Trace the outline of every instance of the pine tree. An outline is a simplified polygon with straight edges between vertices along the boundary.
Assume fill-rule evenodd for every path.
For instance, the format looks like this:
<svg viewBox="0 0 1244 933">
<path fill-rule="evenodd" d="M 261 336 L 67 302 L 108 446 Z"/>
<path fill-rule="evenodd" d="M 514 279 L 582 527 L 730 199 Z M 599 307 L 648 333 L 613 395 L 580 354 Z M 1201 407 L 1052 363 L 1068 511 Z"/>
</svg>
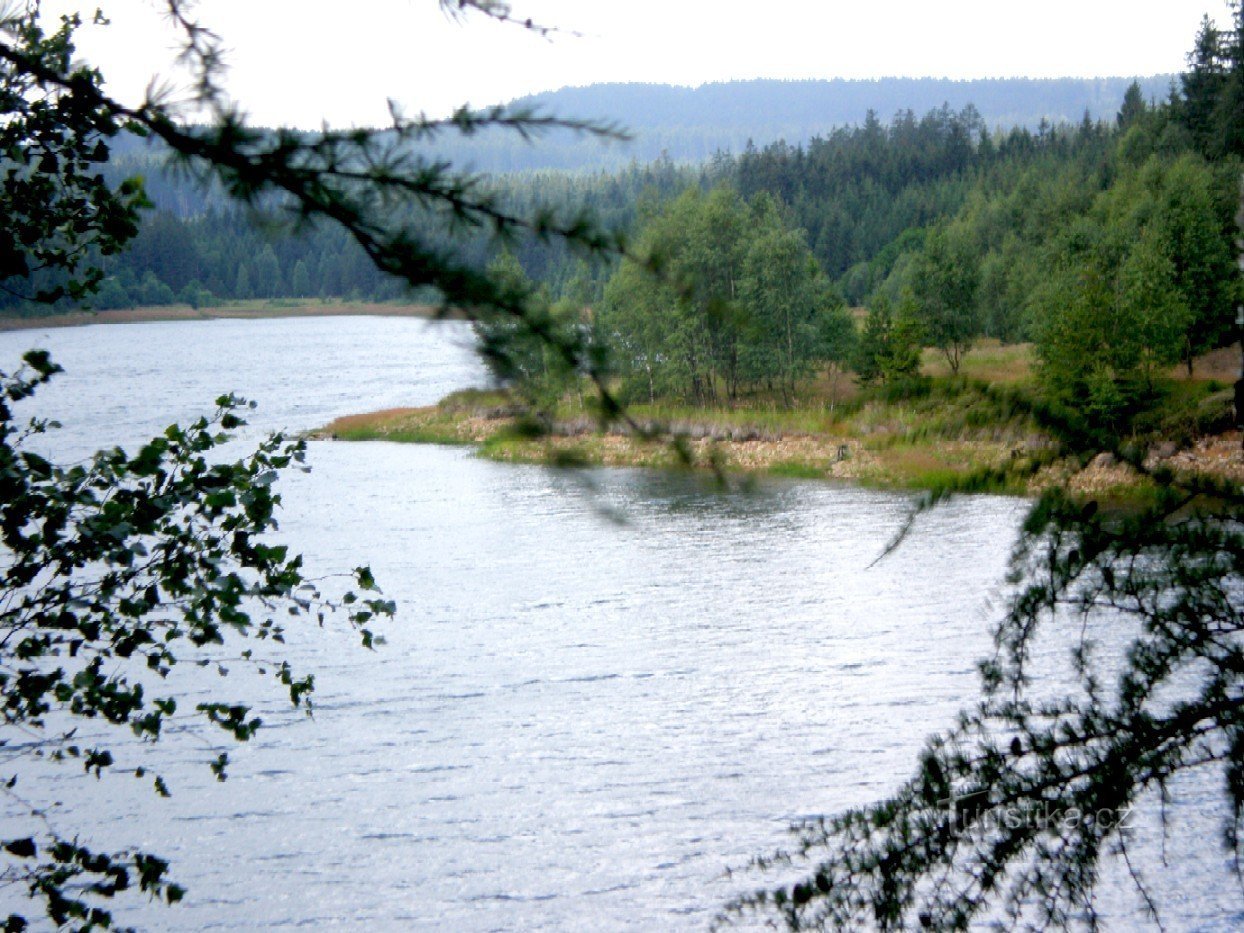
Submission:
<svg viewBox="0 0 1244 933">
<path fill-rule="evenodd" d="M 308 297 L 311 293 L 311 279 L 306 264 L 302 259 L 298 259 L 295 263 L 291 277 L 289 290 L 293 297 L 302 298 Z"/>
<path fill-rule="evenodd" d="M 1125 130 L 1146 114 L 1147 107 L 1138 81 L 1133 81 L 1128 87 L 1125 93 L 1122 105 L 1116 119 L 1119 129 Z"/>
</svg>

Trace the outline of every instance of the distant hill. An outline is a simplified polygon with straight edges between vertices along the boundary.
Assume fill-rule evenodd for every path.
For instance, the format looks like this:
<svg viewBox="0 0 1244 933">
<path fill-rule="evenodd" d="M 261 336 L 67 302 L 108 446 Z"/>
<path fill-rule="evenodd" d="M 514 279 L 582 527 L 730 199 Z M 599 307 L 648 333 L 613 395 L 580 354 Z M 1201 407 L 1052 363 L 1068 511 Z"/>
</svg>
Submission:
<svg viewBox="0 0 1244 933">
<path fill-rule="evenodd" d="M 437 154 L 483 171 L 503 172 L 542 169 L 615 169 L 634 160 L 644 164 L 666 154 L 677 163 L 709 160 L 717 151 L 742 152 L 749 140 L 760 146 L 781 139 L 798 144 L 842 126 L 861 123 L 870 109 L 885 123 L 900 111 L 910 109 L 918 116 L 947 103 L 954 111 L 972 103 L 990 128 L 1037 127 L 1043 119 L 1052 123 L 1079 122 L 1087 111 L 1093 119 L 1113 120 L 1129 83 L 1138 80 L 1146 99 L 1166 100 L 1174 75 L 1139 77 L 956 80 L 923 78 L 887 78 L 872 80 L 755 80 L 708 84 L 695 88 L 653 84 L 601 84 L 563 89 L 516 99 L 512 106 L 536 108 L 543 114 L 614 121 L 634 134 L 630 143 L 605 143 L 565 133 L 548 133 L 532 144 L 505 133 L 489 132 L 467 140 L 447 138 L 436 146 Z"/>
<path fill-rule="evenodd" d="M 957 112 L 971 103 L 991 129 L 1036 128 L 1043 119 L 1052 124 L 1080 122 L 1087 111 L 1093 120 L 1114 120 L 1127 87 L 1136 79 L 1147 99 L 1166 100 L 1175 75 L 1132 77 L 968 80 L 893 78 L 870 80 L 755 80 L 708 84 L 695 88 L 656 84 L 622 83 L 571 87 L 516 99 L 509 105 L 558 116 L 598 120 L 625 128 L 633 138 L 626 142 L 608 141 L 564 131 L 549 132 L 528 143 L 512 132 L 490 130 L 465 138 L 451 134 L 420 150 L 461 167 L 495 174 L 545 170 L 616 171 L 634 162 L 646 165 L 666 155 L 675 163 L 702 163 L 722 152 L 740 155 L 751 141 L 758 149 L 779 139 L 797 145 L 841 127 L 862 124 L 870 109 L 886 124 L 899 112 L 910 110 L 919 118 L 944 105 Z M 182 216 L 195 216 L 210 207 L 224 208 L 228 201 L 217 185 L 201 186 L 165 166 L 160 145 L 123 133 L 112 140 L 109 174 L 115 181 L 136 173 L 145 177 L 149 197 L 162 208 Z"/>
</svg>

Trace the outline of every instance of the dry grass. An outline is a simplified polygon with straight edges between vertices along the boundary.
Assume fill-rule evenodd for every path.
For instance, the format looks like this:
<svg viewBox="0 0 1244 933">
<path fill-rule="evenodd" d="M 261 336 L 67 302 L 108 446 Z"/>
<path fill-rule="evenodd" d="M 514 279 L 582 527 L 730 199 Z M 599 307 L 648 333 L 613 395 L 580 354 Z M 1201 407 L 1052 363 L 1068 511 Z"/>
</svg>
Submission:
<svg viewBox="0 0 1244 933">
<path fill-rule="evenodd" d="M 1224 383 L 1232 383 L 1241 377 L 1241 350 L 1239 342 L 1231 346 L 1218 349 L 1197 358 L 1193 363 L 1193 381 L 1216 381 Z M 1187 379 L 1187 367 L 1181 364 L 1172 368 L 1170 374 L 1172 378 L 1182 380 Z"/>
<path fill-rule="evenodd" d="M 357 433 L 361 431 L 379 431 L 405 422 L 426 409 L 406 407 L 381 410 L 376 412 L 344 416 L 336 419 L 324 429 L 323 433 L 342 436 Z"/>
<path fill-rule="evenodd" d="M 1026 383 L 1032 380 L 1034 356 L 1032 343 L 1002 345 L 992 338 L 979 341 L 961 360 L 960 375 L 996 384 L 1013 385 Z M 950 376 L 950 368 L 944 354 L 938 349 L 927 348 L 923 351 L 921 364 L 922 372 L 935 377 Z"/>
<path fill-rule="evenodd" d="M 858 398 L 862 390 L 853 374 L 836 369 L 820 372 L 812 381 L 810 391 L 813 397 L 822 400 L 825 405 L 830 408 L 849 403 Z"/>
</svg>

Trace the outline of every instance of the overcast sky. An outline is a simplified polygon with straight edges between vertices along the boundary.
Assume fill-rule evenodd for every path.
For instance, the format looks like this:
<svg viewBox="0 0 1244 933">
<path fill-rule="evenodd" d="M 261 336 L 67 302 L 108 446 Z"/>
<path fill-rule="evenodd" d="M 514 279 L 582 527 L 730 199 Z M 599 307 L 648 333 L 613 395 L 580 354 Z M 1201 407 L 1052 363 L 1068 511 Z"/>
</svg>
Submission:
<svg viewBox="0 0 1244 933">
<path fill-rule="evenodd" d="M 1226 0 L 1046 0 L 1036 3 L 1007 0 L 784 0 L 774 3 L 745 3 L 726 0 L 513 0 L 514 14 L 566 30 L 549 40 L 472 16 L 464 24 L 447 20 L 433 0 L 201 0 L 198 17 L 224 37 L 229 51 L 229 90 L 256 123 L 307 127 L 369 125 L 386 121 L 386 99 L 397 100 L 407 113 L 443 114 L 459 104 L 488 105 L 538 91 L 605 81 L 642 81 L 691 85 L 732 79 L 921 76 L 964 78 L 1019 76 L 1137 76 L 1181 71 L 1203 13 L 1228 24 Z M 102 68 L 114 94 L 136 100 L 154 76 L 178 82 L 171 55 L 177 35 L 157 14 L 161 0 L 99 0 L 78 4 L 57 0 L 43 4 L 46 12 L 102 6 L 112 26 L 83 28 L 79 45 L 83 55 Z"/>
</svg>

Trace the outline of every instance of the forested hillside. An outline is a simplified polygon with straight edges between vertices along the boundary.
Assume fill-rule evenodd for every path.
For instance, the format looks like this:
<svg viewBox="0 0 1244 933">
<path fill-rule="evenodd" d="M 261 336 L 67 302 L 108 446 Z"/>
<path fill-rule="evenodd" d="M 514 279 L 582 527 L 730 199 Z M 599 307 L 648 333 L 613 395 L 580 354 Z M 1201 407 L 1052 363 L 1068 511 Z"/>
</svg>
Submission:
<svg viewBox="0 0 1244 933">
<path fill-rule="evenodd" d="M 635 219 L 641 197 L 667 198 L 688 185 L 734 180 L 746 196 L 764 189 L 801 208 L 798 216 L 829 276 L 838 280 L 850 265 L 869 260 L 900 232 L 956 207 L 963 188 L 949 176 L 966 167 L 982 140 L 1043 139 L 1067 121 L 1115 114 L 1128 83 L 1123 79 L 1093 79 L 952 81 L 925 79 L 887 79 L 876 81 L 735 82 L 692 89 L 647 85 L 604 85 L 567 89 L 514 102 L 514 106 L 567 114 L 605 114 L 636 135 L 634 143 L 605 143 L 589 138 L 542 138 L 533 146 L 506 134 L 469 138 L 470 151 L 444 151 L 435 144 L 426 155 L 501 170 L 493 179 L 500 197 L 526 204 L 539 201 L 590 210 L 608 222 L 626 225 Z M 139 176 L 153 206 L 134 250 L 103 262 L 108 276 L 92 306 L 102 309 L 181 302 L 200 307 L 230 300 L 285 297 L 387 300 L 411 296 L 385 277 L 340 232 L 315 228 L 284 236 L 279 213 L 242 213 L 219 191 L 167 166 L 163 153 L 140 138 L 120 136 L 104 173 L 112 181 Z M 893 177 L 878 178 L 846 149 L 861 151 L 875 144 L 879 132 L 894 136 L 892 149 L 914 165 L 891 165 L 904 181 L 900 192 Z M 519 255 L 529 274 L 558 288 L 573 275 L 559 253 L 525 247 Z M 1138 85 L 1146 102 L 1170 93 L 1171 78 L 1159 75 Z M 9 292 L 0 297 L 0 307 L 17 314 L 48 312 Z M 577 168 L 572 174 L 530 170 L 539 164 Z M 472 258 L 481 265 L 488 260 L 482 236 Z M 853 301 L 862 297 L 859 282 L 846 290 Z M 594 165 L 613 165 L 613 170 L 581 171 Z"/>
<path fill-rule="evenodd" d="M 510 173 L 482 179 L 498 201 L 526 212 L 545 204 L 567 222 L 583 212 L 631 233 L 632 247 L 671 271 L 664 283 L 651 281 L 629 264 L 587 266 L 560 246 L 534 239 L 511 246 L 516 273 L 565 317 L 592 306 L 592 327 L 615 350 L 617 371 L 642 395 L 672 394 L 710 405 L 761 389 L 792 400 L 801 380 L 831 365 L 878 381 L 910 373 L 919 343 L 939 347 L 954 372 L 977 338 L 1035 342 L 1047 387 L 1057 396 L 1086 400 L 1105 417 L 1134 406 L 1164 366 L 1227 341 L 1240 282 L 1231 257 L 1244 141 L 1240 26 L 1222 31 L 1207 21 L 1194 43 L 1189 72 L 1161 85 L 1097 81 L 744 82 L 689 90 L 629 85 L 574 89 L 522 102 L 541 107 L 607 111 L 625 122 L 674 128 L 688 140 L 704 129 L 735 134 L 760 115 L 792 136 L 690 165 L 667 157 L 615 171 Z M 437 300 L 437 295 L 413 295 L 378 271 L 353 241 L 337 228 L 292 222 L 276 203 L 244 212 L 184 174 L 173 172 L 139 139 L 124 139 L 105 172 L 114 177 L 140 176 L 154 205 L 130 251 L 100 259 L 105 277 L 92 305 L 101 309 L 180 302 L 199 307 L 235 299 Z M 466 234 L 448 248 L 480 268 L 496 259 L 485 232 Z M 9 313 L 48 313 L 10 290 L 0 300 Z M 887 117 L 867 107 L 855 122 L 829 128 L 859 106 L 901 102 Z M 846 305 L 871 309 L 865 327 L 844 326 Z M 975 101 L 918 111 L 913 104 L 970 95 Z M 828 128 L 814 134 L 818 113 Z"/>
<path fill-rule="evenodd" d="M 553 168 L 609 170 L 668 157 L 676 162 L 703 162 L 722 152 L 738 155 L 751 143 L 759 147 L 781 139 L 796 146 L 845 126 L 862 123 L 871 111 L 884 117 L 907 109 L 919 114 L 946 105 L 954 111 L 973 104 L 990 131 L 1079 121 L 1086 113 L 1094 120 L 1110 118 L 1118 109 L 1131 77 L 955 80 L 924 78 L 887 78 L 872 80 L 756 80 L 706 84 L 696 88 L 646 84 L 602 84 L 559 90 L 520 98 L 511 105 L 564 116 L 604 116 L 631 132 L 631 141 L 606 145 L 566 133 L 548 134 L 533 146 L 504 133 L 491 133 L 438 146 L 436 152 L 458 164 L 472 164 L 481 170 L 502 172 Z M 1165 100 L 1175 76 L 1159 75 L 1139 79 L 1146 100 Z"/>
<path fill-rule="evenodd" d="M 1234 259 L 1244 146 L 1244 22 L 1222 31 L 1206 20 L 1176 92 L 1164 102 L 1148 102 L 1140 85 L 1131 85 L 1114 119 L 992 133 L 972 105 L 957 112 L 943 106 L 918 117 L 908 109 L 885 124 L 872 114 L 862 123 L 795 146 L 779 142 L 728 161 L 709 200 L 734 198 L 754 213 L 779 215 L 849 303 L 870 309 L 856 348 L 826 351 L 822 332 L 837 332 L 838 300 L 825 295 L 816 314 L 797 313 L 808 373 L 830 362 L 849 362 L 861 379 L 889 381 L 914 375 L 921 345 L 938 347 L 953 374 L 979 338 L 1033 342 L 1041 389 L 1052 402 L 1065 402 L 1099 423 L 1122 426 L 1159 403 L 1165 371 L 1182 359 L 1190 376 L 1194 357 L 1234 339 L 1234 309 L 1241 296 L 1241 278 Z M 681 200 L 648 218 L 640 240 L 713 294 L 657 298 L 627 264 L 611 276 L 602 294 L 607 341 L 624 348 L 619 368 L 634 380 L 637 392 L 666 380 L 682 398 L 703 403 L 736 396 L 744 362 L 758 353 L 770 363 L 781 357 L 771 339 L 773 301 L 751 285 L 763 265 L 728 235 L 734 227 L 753 228 L 758 222 L 736 212 L 708 224 L 680 219 Z M 804 305 L 807 285 L 789 275 L 777 304 L 789 316 Z M 758 391 L 775 387 L 773 375 L 754 371 L 751 382 Z M 654 345 L 652 318 L 660 313 L 662 340 Z"/>
</svg>

